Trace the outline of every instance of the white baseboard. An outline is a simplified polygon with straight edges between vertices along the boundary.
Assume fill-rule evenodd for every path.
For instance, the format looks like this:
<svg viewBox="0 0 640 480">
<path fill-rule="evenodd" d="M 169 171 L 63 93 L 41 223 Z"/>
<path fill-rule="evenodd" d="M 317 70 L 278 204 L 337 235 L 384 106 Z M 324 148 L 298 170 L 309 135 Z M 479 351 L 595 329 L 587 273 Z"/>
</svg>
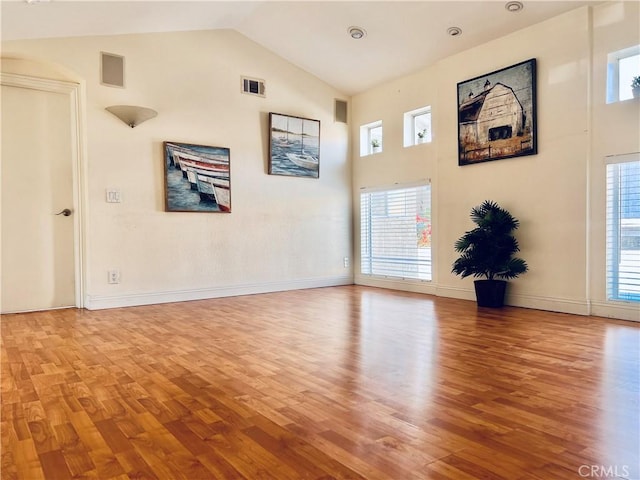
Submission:
<svg viewBox="0 0 640 480">
<path fill-rule="evenodd" d="M 534 296 L 532 295 L 511 295 L 507 294 L 507 302 L 509 305 L 527 308 L 578 315 L 583 315 L 588 316 L 590 313 L 589 303 L 585 300 L 578 300 L 562 298 Z"/>
<path fill-rule="evenodd" d="M 175 291 L 153 292 L 119 295 L 88 295 L 85 299 L 85 308 L 92 310 L 167 303 L 283 291 L 354 284 L 354 279 L 350 276 L 314 278 L 289 281 L 239 285 Z M 615 303 L 591 302 L 570 299 L 527 295 L 507 295 L 506 303 L 513 306 L 580 315 L 591 315 L 640 322 L 640 306 L 624 302 Z M 475 301 L 475 294 L 472 289 L 439 286 L 431 282 L 406 282 L 398 280 L 357 276 L 355 283 L 360 285 L 419 293 Z"/>
<path fill-rule="evenodd" d="M 359 285 L 397 290 L 435 295 L 436 293 L 436 286 L 431 282 L 396 280 L 387 278 L 363 276 L 358 275 L 355 279 L 355 283 Z"/>
<path fill-rule="evenodd" d="M 537 296 L 531 295 L 516 295 L 507 293 L 505 302 L 507 305 L 550 311 L 580 315 L 589 315 L 589 303 L 586 301 L 562 298 Z M 444 287 L 438 286 L 436 293 L 439 296 L 469 300 L 475 301 L 475 293 L 473 289 L 468 289 L 456 287 Z"/>
<path fill-rule="evenodd" d="M 460 299 L 476 301 L 475 290 L 471 289 L 456 287 L 442 287 L 438 286 L 436 291 L 436 295 L 443 297 Z"/>
<path fill-rule="evenodd" d="M 591 302 L 591 315 L 610 318 L 640 322 L 640 305 L 626 302 L 607 303 L 601 302 Z"/>
<path fill-rule="evenodd" d="M 590 302 L 586 300 L 579 300 L 563 298 L 528 295 L 511 295 L 507 293 L 506 304 L 512 306 L 579 315 L 590 316 L 595 316 L 640 322 L 640 305 L 627 302 L 606 303 L 602 302 Z M 436 295 L 475 301 L 475 294 L 474 290 L 452 287 L 438 287 Z"/>
<path fill-rule="evenodd" d="M 314 278 L 291 281 L 273 282 L 258 284 L 250 284 L 175 291 L 136 293 L 138 294 L 110 295 L 88 295 L 85 299 L 85 309 L 94 310 L 177 302 L 234 296 L 247 295 L 292 290 L 315 288 L 353 284 L 353 278 L 349 276 L 342 276 L 338 277 Z"/>
</svg>

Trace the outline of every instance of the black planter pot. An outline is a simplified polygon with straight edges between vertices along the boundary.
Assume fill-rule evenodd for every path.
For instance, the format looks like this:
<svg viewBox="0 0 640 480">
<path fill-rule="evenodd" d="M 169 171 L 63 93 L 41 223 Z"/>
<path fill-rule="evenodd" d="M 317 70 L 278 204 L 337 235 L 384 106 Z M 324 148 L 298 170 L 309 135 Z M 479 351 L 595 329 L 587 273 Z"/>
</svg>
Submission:
<svg viewBox="0 0 640 480">
<path fill-rule="evenodd" d="M 475 280 L 474 283 L 477 301 L 477 305 L 481 307 L 487 307 L 498 308 L 503 307 L 507 282 L 503 280 Z"/>
</svg>

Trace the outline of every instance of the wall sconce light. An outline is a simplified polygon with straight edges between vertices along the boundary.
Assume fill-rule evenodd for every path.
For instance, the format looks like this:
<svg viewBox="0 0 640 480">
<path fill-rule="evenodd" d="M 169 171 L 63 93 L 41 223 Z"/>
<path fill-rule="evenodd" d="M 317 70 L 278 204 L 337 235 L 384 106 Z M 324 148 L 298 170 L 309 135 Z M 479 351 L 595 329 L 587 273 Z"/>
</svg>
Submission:
<svg viewBox="0 0 640 480">
<path fill-rule="evenodd" d="M 157 116 L 158 112 L 152 109 L 144 107 L 127 105 L 116 105 L 114 106 L 106 107 L 106 110 L 113 114 L 130 127 L 133 128 L 142 123 Z"/>
</svg>

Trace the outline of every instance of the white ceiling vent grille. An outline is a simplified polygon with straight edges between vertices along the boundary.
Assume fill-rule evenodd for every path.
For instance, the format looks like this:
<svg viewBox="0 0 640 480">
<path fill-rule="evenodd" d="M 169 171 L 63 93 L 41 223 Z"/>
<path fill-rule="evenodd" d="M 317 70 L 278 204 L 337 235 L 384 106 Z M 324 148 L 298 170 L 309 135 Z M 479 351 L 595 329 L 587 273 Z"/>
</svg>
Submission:
<svg viewBox="0 0 640 480">
<path fill-rule="evenodd" d="M 122 56 L 105 52 L 101 52 L 101 84 L 108 86 L 124 88 L 124 57 Z"/>
<path fill-rule="evenodd" d="M 335 99 L 334 110 L 334 121 L 342 123 L 347 123 L 347 109 L 348 105 L 347 102 L 339 99 Z"/>
<path fill-rule="evenodd" d="M 246 77 L 241 77 L 242 89 L 242 93 L 256 96 L 265 97 L 265 84 L 264 80 L 254 78 Z"/>
</svg>

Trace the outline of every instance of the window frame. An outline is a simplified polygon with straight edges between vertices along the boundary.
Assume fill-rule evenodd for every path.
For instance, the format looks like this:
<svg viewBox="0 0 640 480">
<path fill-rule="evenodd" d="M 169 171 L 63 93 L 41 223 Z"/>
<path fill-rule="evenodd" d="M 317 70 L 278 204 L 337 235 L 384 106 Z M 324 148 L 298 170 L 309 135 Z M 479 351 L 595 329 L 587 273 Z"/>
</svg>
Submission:
<svg viewBox="0 0 640 480">
<path fill-rule="evenodd" d="M 403 130 L 404 135 L 403 142 L 404 147 L 409 147 L 425 143 L 432 143 L 432 111 L 431 106 L 424 106 L 404 113 Z M 416 124 L 418 118 L 423 116 L 428 114 L 428 126 L 425 139 L 421 141 L 418 136 L 418 131 Z"/>
<path fill-rule="evenodd" d="M 429 282 L 433 281 L 432 234 L 432 190 L 430 181 L 422 181 L 413 183 L 360 189 L 360 274 L 366 277 L 373 278 L 393 279 L 394 281 Z"/>
<path fill-rule="evenodd" d="M 620 85 L 620 61 L 626 59 L 637 56 L 640 56 L 640 44 L 632 46 L 607 54 L 607 73 L 606 96 L 606 103 L 609 104 L 633 99 L 633 95 L 621 98 Z M 640 61 L 638 69 L 634 72 L 633 76 L 640 76 Z M 629 89 L 631 88 L 629 84 Z"/>
<path fill-rule="evenodd" d="M 606 268 L 605 272 L 606 294 L 607 301 L 616 302 L 640 303 L 640 251 L 636 255 L 627 253 L 626 258 L 623 258 L 623 251 L 640 250 L 635 248 L 623 248 L 634 235 L 624 235 L 625 226 L 630 230 L 640 230 L 640 212 L 636 218 L 623 218 L 625 214 L 621 212 L 627 206 L 637 205 L 622 195 L 626 192 L 621 191 L 621 186 L 632 185 L 636 183 L 627 178 L 623 179 L 628 183 L 622 184 L 621 166 L 633 163 L 640 172 L 640 152 L 635 154 L 617 155 L 606 157 Z M 635 192 L 629 191 L 628 195 L 640 195 L 640 186 Z M 633 287 L 638 288 L 638 294 L 633 291 Z M 621 287 L 625 287 L 625 291 L 621 293 Z M 623 242 L 626 237 L 628 242 Z M 639 277 L 634 281 L 635 276 Z"/>
<path fill-rule="evenodd" d="M 383 142 L 383 123 L 381 119 L 380 120 L 360 126 L 360 156 L 362 157 L 382 152 Z M 374 148 L 372 144 L 373 137 L 372 132 L 379 128 L 380 130 L 379 141 L 380 145 L 378 150 L 374 151 Z"/>
</svg>

